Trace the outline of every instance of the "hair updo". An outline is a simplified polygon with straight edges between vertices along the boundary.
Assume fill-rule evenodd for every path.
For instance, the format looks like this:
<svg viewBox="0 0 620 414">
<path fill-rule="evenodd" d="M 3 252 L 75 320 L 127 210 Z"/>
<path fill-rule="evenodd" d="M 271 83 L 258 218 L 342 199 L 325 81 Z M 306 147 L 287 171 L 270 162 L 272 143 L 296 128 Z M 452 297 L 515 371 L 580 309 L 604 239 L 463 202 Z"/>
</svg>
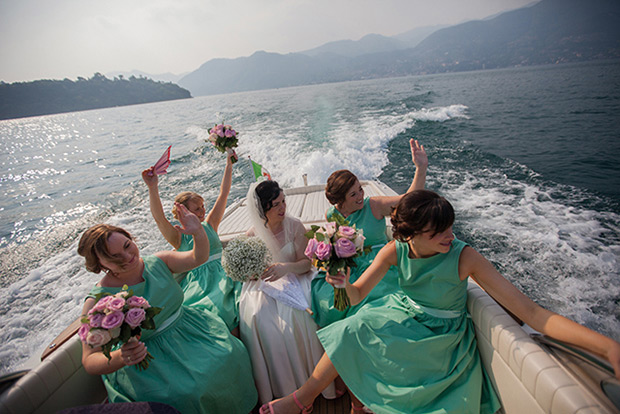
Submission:
<svg viewBox="0 0 620 414">
<path fill-rule="evenodd" d="M 105 224 L 99 224 L 91 227 L 83 233 L 78 246 L 78 254 L 84 257 L 86 262 L 85 266 L 88 271 L 98 273 L 105 269 L 100 262 L 100 257 L 114 263 L 121 263 L 123 262 L 111 255 L 108 248 L 107 241 L 113 233 L 119 233 L 131 240 L 134 238 L 124 229 L 116 226 Z"/>
<path fill-rule="evenodd" d="M 200 203 L 204 203 L 204 199 L 198 194 L 194 192 L 186 191 L 177 195 L 175 199 L 175 203 L 181 204 L 188 208 L 189 208 L 187 204 L 190 201 L 196 201 Z M 178 221 L 178 214 L 177 210 L 176 205 L 173 205 L 172 212 L 174 218 Z"/>
<path fill-rule="evenodd" d="M 271 180 L 267 180 L 262 182 L 256 186 L 255 191 L 260 203 L 260 207 L 261 207 L 259 212 L 262 218 L 266 220 L 266 214 L 273 206 L 273 201 L 280 196 L 283 191 L 280 187 L 276 181 Z"/>
<path fill-rule="evenodd" d="M 330 204 L 335 205 L 342 204 L 345 200 L 348 192 L 358 179 L 353 173 L 348 170 L 344 169 L 333 172 L 328 179 L 325 189 L 325 194 Z"/>
<path fill-rule="evenodd" d="M 454 224 L 455 216 L 454 210 L 451 204 L 443 197 L 434 192 L 427 190 L 415 190 L 404 195 L 393 210 L 391 216 L 391 221 L 393 228 L 393 237 L 402 242 L 406 242 L 415 236 L 427 231 L 433 232 L 433 236 L 444 231 Z"/>
</svg>

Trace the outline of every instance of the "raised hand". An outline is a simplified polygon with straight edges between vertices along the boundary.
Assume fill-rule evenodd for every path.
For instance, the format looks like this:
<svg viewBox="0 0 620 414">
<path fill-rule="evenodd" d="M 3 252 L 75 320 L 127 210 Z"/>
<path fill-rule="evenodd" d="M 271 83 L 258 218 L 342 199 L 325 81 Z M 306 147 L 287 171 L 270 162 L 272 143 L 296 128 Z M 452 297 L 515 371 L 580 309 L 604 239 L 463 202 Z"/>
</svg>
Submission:
<svg viewBox="0 0 620 414">
<path fill-rule="evenodd" d="M 193 235 L 199 232 L 204 230 L 200 221 L 197 216 L 188 210 L 184 205 L 179 203 L 175 203 L 178 219 L 182 226 L 174 225 L 180 232 L 184 234 Z"/>
<path fill-rule="evenodd" d="M 142 178 L 143 180 L 149 188 L 158 184 L 158 175 L 154 173 L 154 168 L 156 167 L 150 167 L 142 172 Z"/>
<path fill-rule="evenodd" d="M 428 160 L 427 155 L 425 151 L 424 146 L 419 144 L 418 140 L 411 139 L 410 144 L 412 159 L 413 163 L 415 164 L 417 168 L 426 168 L 428 165 Z"/>
</svg>

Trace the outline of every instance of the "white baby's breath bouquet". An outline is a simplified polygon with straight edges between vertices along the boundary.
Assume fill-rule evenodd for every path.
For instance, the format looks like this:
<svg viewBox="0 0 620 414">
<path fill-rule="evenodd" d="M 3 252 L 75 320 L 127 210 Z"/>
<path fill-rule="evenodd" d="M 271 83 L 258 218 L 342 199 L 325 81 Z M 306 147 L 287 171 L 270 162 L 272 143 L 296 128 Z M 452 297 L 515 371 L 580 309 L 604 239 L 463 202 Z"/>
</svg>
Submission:
<svg viewBox="0 0 620 414">
<path fill-rule="evenodd" d="M 265 242 L 256 236 L 250 237 L 243 235 L 232 239 L 222 251 L 222 265 L 228 277 L 235 281 L 241 282 L 245 282 L 249 280 L 256 280 L 271 263 L 272 259 L 271 254 Z"/>
</svg>

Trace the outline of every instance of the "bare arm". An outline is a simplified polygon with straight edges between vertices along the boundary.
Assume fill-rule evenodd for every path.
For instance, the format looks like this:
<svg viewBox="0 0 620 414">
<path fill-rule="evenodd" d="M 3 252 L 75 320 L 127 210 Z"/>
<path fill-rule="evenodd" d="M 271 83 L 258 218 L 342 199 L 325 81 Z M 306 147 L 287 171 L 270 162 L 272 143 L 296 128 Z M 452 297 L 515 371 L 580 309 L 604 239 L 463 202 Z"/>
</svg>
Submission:
<svg viewBox="0 0 620 414">
<path fill-rule="evenodd" d="M 217 232 L 225 211 L 228 197 L 230 193 L 232 178 L 232 164 L 231 157 L 233 156 L 234 152 L 227 154 L 226 166 L 224 172 L 224 173 L 220 187 L 220 192 L 216 201 L 207 217 L 207 221 L 216 232 Z"/>
<path fill-rule="evenodd" d="M 149 196 L 149 200 L 151 213 L 161 233 L 168 242 L 177 250 L 181 244 L 181 233 L 166 219 L 165 215 L 159 194 L 158 187 L 158 179 L 157 175 L 153 173 L 153 167 L 142 171 L 142 177 L 148 188 Z"/>
<path fill-rule="evenodd" d="M 461 254 L 459 265 L 459 273 L 462 280 L 470 275 L 497 301 L 530 326 L 540 332 L 556 339 L 585 349 L 609 360 L 615 370 L 616 376 L 620 380 L 620 344 L 612 339 L 589 329 L 573 321 L 551 311 L 544 309 L 521 292 L 498 272 L 492 264 L 473 248 L 466 246 Z"/>
<path fill-rule="evenodd" d="M 210 247 L 208 238 L 204 229 L 198 218 L 190 212 L 182 204 L 176 203 L 177 212 L 182 227 L 176 227 L 182 234 L 191 234 L 193 238 L 193 249 L 190 251 L 162 251 L 155 254 L 158 257 L 163 260 L 173 273 L 179 273 L 191 270 L 199 266 L 208 260 Z"/>
<path fill-rule="evenodd" d="M 345 289 L 350 300 L 351 305 L 355 305 L 361 302 L 380 281 L 385 275 L 391 266 L 397 264 L 396 244 L 392 241 L 381 249 L 372 263 L 356 281 L 352 284 L 349 283 L 350 269 L 347 269 L 347 276 L 327 274 L 326 279 L 332 285 L 346 281 Z"/>
<path fill-rule="evenodd" d="M 410 141 L 410 145 L 412 160 L 416 168 L 413 180 L 407 191 L 407 193 L 415 190 L 424 189 L 428 164 L 428 158 L 423 145 L 420 145 L 417 140 L 411 139 Z M 393 207 L 399 202 L 403 195 L 399 195 L 397 196 L 383 196 L 371 197 L 370 202 L 371 209 L 375 218 L 379 219 L 390 215 Z"/>
<path fill-rule="evenodd" d="M 101 347 L 93 348 L 89 345 L 82 343 L 82 364 L 87 372 L 92 375 L 102 375 L 114 372 L 127 365 L 134 365 L 143 360 L 147 352 L 146 347 L 143 343 L 138 341 L 125 344 L 118 349 L 110 353 L 111 358 L 109 361 L 103 353 Z M 87 315 L 88 311 L 94 306 L 96 302 L 94 298 L 88 298 L 83 308 L 82 315 Z"/>
</svg>

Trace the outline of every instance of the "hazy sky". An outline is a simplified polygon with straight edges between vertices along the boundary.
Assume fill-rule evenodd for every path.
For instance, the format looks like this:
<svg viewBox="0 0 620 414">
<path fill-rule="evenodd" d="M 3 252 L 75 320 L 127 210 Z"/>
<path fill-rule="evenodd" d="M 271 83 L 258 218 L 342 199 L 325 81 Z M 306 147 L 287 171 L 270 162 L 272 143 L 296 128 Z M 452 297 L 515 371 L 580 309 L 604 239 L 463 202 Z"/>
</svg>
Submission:
<svg viewBox="0 0 620 414">
<path fill-rule="evenodd" d="M 535 0 L 0 0 L 0 80 L 7 82 L 85 77 L 89 79 L 96 71 L 105 74 L 109 72 L 139 70 L 152 74 L 191 72 L 210 59 L 248 56 L 258 50 L 286 53 L 310 49 L 331 41 L 348 39 L 357 40 L 370 33 L 392 36 L 419 27 L 460 23 L 468 20 L 484 18 L 494 14 L 531 4 Z"/>
</svg>

